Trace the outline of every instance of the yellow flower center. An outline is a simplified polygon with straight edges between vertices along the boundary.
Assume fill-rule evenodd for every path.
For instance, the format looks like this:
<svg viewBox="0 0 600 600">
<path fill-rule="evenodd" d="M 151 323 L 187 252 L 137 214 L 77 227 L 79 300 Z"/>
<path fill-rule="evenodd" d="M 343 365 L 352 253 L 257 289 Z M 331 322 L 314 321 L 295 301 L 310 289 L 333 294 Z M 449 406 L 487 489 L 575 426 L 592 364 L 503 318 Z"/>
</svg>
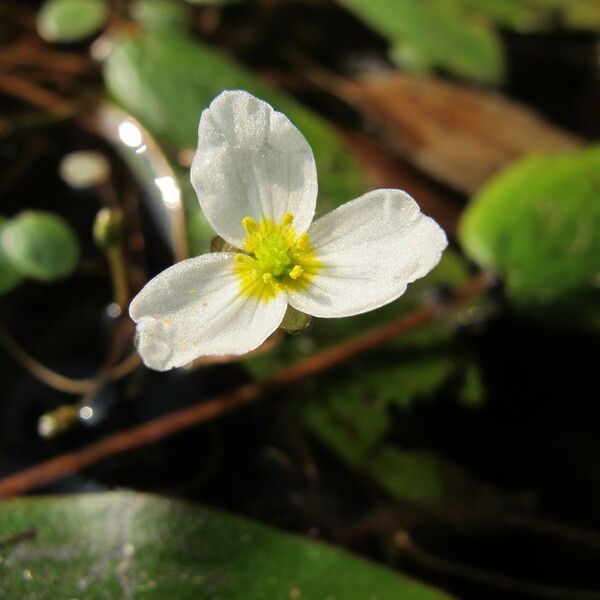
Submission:
<svg viewBox="0 0 600 600">
<path fill-rule="evenodd" d="M 305 288 L 317 272 L 321 269 L 322 265 L 315 255 L 308 232 L 298 235 L 292 227 L 293 215 L 287 212 L 279 224 L 269 219 L 264 219 L 258 223 L 252 217 L 244 217 L 242 224 L 247 233 L 243 246 L 244 253 L 237 254 L 235 258 L 234 271 L 240 279 L 242 292 L 247 295 L 257 297 L 266 302 L 284 291 L 297 291 Z"/>
</svg>

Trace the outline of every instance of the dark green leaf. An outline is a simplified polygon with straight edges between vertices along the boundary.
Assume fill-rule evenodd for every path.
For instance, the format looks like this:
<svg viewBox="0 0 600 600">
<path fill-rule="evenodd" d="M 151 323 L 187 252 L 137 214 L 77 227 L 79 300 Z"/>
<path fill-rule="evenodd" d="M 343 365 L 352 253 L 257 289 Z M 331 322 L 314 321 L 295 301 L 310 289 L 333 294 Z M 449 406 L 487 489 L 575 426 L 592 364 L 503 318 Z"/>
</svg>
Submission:
<svg viewBox="0 0 600 600">
<path fill-rule="evenodd" d="M 394 572 L 330 547 L 285 534 L 238 517 L 158 497 L 129 493 L 108 493 L 65 497 L 19 499 L 0 504 L 0 538 L 2 542 L 2 561 L 0 565 L 0 596 L 7 599 L 38 600 L 117 598 L 136 598 L 148 600 L 257 600 L 261 599 L 342 600 L 450 600 L 447 595 Z"/>
<path fill-rule="evenodd" d="M 15 287 L 22 281 L 23 277 L 14 267 L 0 245 L 0 294 L 3 294 L 9 291 Z M 5 223 L 7 222 L 6 218 L 0 216 L 0 239 Z"/>
<path fill-rule="evenodd" d="M 48 0 L 43 6 L 38 14 L 37 27 L 40 36 L 51 42 L 72 42 L 84 39 L 97 32 L 103 25 L 108 15 L 108 6 L 105 0 Z"/>
<path fill-rule="evenodd" d="M 430 397 L 455 373 L 456 366 L 451 357 L 429 355 L 415 360 L 399 359 L 397 363 L 385 366 L 371 366 L 362 370 L 357 368 L 345 373 L 330 385 L 320 386 L 318 394 L 307 391 L 296 399 L 292 408 L 303 424 L 344 462 L 360 474 L 369 479 L 397 501 L 428 508 L 438 508 L 461 501 L 458 480 L 465 484 L 468 480 L 460 468 L 428 451 L 409 451 L 387 439 L 393 424 L 390 408 L 395 405 L 404 411 L 420 399 Z"/>
<path fill-rule="evenodd" d="M 564 313 L 571 321 L 582 321 L 598 328 L 600 323 L 600 146 L 586 150 L 558 156 L 535 156 L 519 161 L 491 181 L 472 202 L 464 214 L 460 228 L 460 238 L 466 252 L 484 267 L 497 271 L 505 278 L 507 295 L 517 306 L 544 314 Z"/>
<path fill-rule="evenodd" d="M 24 276 L 43 281 L 48 281 L 69 275 L 76 267 L 79 256 L 79 249 L 77 239 L 66 221 L 57 215 L 41 211 L 25 211 L 6 223 L 0 232 L 0 247 L 15 268 Z"/>
</svg>

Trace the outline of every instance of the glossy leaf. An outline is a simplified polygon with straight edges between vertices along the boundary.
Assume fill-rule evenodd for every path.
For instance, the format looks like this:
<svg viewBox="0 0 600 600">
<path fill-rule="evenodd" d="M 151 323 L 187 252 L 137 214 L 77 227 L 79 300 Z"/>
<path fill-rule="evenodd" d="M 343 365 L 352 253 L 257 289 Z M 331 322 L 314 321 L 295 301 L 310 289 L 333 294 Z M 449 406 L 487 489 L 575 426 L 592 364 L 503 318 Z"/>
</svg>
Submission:
<svg viewBox="0 0 600 600">
<path fill-rule="evenodd" d="M 48 0 L 39 11 L 37 22 L 37 28 L 41 37 L 48 41 L 66 43 L 86 39 L 95 33 L 102 27 L 108 16 L 108 6 L 106 0 Z"/>
<path fill-rule="evenodd" d="M 41 211 L 25 211 L 6 223 L 0 232 L 0 247 L 12 264 L 22 275 L 42 281 L 49 281 L 54 279 L 68 276 L 76 267 L 79 256 L 79 249 L 77 239 L 67 222 L 59 216 Z"/>
<path fill-rule="evenodd" d="M 9 258 L 3 250 L 0 244 L 0 295 L 8 292 L 19 284 L 23 280 L 23 276 L 19 272 L 12 264 Z M 7 221 L 5 217 L 0 216 L 0 237 L 1 239 L 3 229 Z"/>
<path fill-rule="evenodd" d="M 8 501 L 0 504 L 0 538 L 3 542 L 0 569 L 0 597 L 5 598 L 35 598 L 39 600 L 111 598 L 138 598 L 148 600 L 247 600 L 296 598 L 304 600 L 365 600 L 372 597 L 381 600 L 449 600 L 449 596 L 399 574 L 333 548 L 274 530 L 239 517 L 154 496 L 122 492 L 63 497 L 33 498 Z"/>
<path fill-rule="evenodd" d="M 517 306 L 542 313 L 561 312 L 572 321 L 583 321 L 594 326 L 600 326 L 600 146 L 581 151 L 555 156 L 533 156 L 520 161 L 493 179 L 472 202 L 464 214 L 460 228 L 460 238 L 466 252 L 484 267 L 497 271 L 504 277 L 508 296 Z"/>
</svg>

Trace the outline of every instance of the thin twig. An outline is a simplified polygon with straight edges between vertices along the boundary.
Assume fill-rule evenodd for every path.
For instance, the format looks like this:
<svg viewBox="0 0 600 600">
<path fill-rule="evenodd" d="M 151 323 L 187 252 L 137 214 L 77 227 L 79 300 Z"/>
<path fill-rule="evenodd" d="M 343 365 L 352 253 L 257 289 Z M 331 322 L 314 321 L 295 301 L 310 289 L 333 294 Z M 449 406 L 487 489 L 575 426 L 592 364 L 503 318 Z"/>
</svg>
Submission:
<svg viewBox="0 0 600 600">
<path fill-rule="evenodd" d="M 381 327 L 322 351 L 283 370 L 265 382 L 242 385 L 230 392 L 176 411 L 113 435 L 79 450 L 63 454 L 25 470 L 0 480 L 0 497 L 7 497 L 23 493 L 76 472 L 101 460 L 167 437 L 181 431 L 217 418 L 243 406 L 253 403 L 276 390 L 293 384 L 337 366 L 360 355 L 373 350 L 403 334 L 431 322 L 441 311 L 462 305 L 478 296 L 490 288 L 491 282 L 487 276 L 480 274 L 457 292 L 453 299 L 446 304 L 424 306 Z"/>
<path fill-rule="evenodd" d="M 9 73 L 3 72 L 0 75 L 0 90 L 10 95 L 18 98 L 28 103 L 43 109 L 59 117 L 68 117 L 76 114 L 81 111 L 76 105 L 66 100 L 62 97 L 41 87 L 30 81 Z"/>
<path fill-rule="evenodd" d="M 398 547 L 420 565 L 435 572 L 511 592 L 521 597 L 526 596 L 551 600 L 600 600 L 600 590 L 586 590 L 561 587 L 513 578 L 509 576 L 461 564 L 434 554 L 421 546 L 404 530 L 399 530 L 396 534 L 394 539 Z"/>
</svg>

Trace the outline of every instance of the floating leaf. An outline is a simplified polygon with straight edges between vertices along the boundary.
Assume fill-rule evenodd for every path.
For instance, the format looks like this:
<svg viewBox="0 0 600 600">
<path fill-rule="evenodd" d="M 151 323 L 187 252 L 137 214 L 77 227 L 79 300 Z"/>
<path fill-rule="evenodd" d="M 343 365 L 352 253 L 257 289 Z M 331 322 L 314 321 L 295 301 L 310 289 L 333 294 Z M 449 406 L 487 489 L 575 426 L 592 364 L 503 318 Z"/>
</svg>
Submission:
<svg viewBox="0 0 600 600">
<path fill-rule="evenodd" d="M 79 256 L 79 249 L 77 239 L 66 221 L 57 215 L 41 211 L 25 211 L 6 223 L 0 232 L 0 247 L 12 264 L 22 275 L 43 281 L 49 281 L 53 279 L 67 276 L 75 269 Z"/>
<path fill-rule="evenodd" d="M 333 548 L 283 533 L 238 517 L 154 496 L 122 492 L 62 497 L 19 499 L 0 504 L 0 537 L 3 541 L 0 569 L 0 596 L 4 598 L 35 598 L 41 600 L 64 598 L 119 598 L 219 600 L 299 599 L 382 600 L 450 600 L 446 594 L 392 571 Z"/>
<path fill-rule="evenodd" d="M 472 202 L 464 214 L 460 228 L 460 238 L 466 252 L 484 267 L 497 271 L 504 277 L 508 296 L 517 306 L 542 313 L 563 313 L 571 322 L 582 321 L 594 326 L 600 325 L 600 146 L 559 156 L 533 156 L 520 161 L 493 179 Z"/>
<path fill-rule="evenodd" d="M 105 0 L 48 0 L 42 7 L 38 15 L 37 28 L 41 37 L 50 42 L 60 42 L 64 43 L 78 41 L 89 37 L 102 27 L 108 16 L 108 6 Z"/>
<path fill-rule="evenodd" d="M 499 39 L 489 25 L 472 14 L 458 13 L 455 3 L 436 0 L 339 0 L 342 4 L 355 13 L 377 31 L 390 40 L 392 56 L 395 61 L 405 67 L 418 72 L 428 72 L 438 67 L 475 80 L 495 82 L 501 81 L 504 71 L 504 61 L 502 49 Z"/>
<path fill-rule="evenodd" d="M 326 212 L 337 205 L 355 197 L 364 191 L 363 175 L 357 164 L 345 149 L 330 126 L 326 122 L 285 95 L 274 90 L 225 57 L 180 33 L 162 31 L 142 34 L 136 37 L 122 37 L 117 40 L 104 66 L 104 76 L 110 93 L 126 110 L 135 116 L 163 143 L 178 148 L 194 148 L 197 143 L 197 134 L 200 112 L 224 89 L 244 89 L 267 101 L 286 114 L 307 138 L 313 149 L 319 172 L 319 211 Z"/>
<path fill-rule="evenodd" d="M 0 244 L 0 294 L 3 294 L 9 291 L 15 287 L 22 281 L 23 277 L 14 267 Z M 1 237 L 4 226 L 7 221 L 4 217 L 0 216 L 0 239 Z"/>
</svg>

